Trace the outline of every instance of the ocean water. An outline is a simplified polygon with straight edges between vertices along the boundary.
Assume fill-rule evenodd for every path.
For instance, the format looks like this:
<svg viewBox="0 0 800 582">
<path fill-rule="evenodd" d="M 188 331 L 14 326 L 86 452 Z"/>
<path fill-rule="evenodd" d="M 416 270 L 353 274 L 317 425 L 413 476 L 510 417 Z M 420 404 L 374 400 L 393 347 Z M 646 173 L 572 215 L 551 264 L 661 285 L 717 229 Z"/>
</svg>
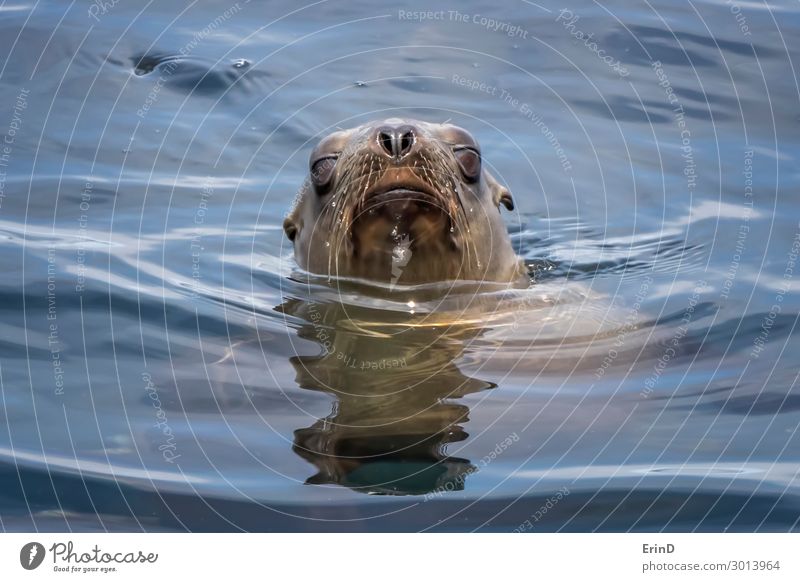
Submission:
<svg viewBox="0 0 800 582">
<path fill-rule="evenodd" d="M 798 342 L 800 223 L 800 84 L 800 4 L 784 1 L 503 3 L 245 2 L 22 2 L 0 6 L 0 397 L 0 527 L 7 531 L 789 531 L 800 527 Z M 515 194 L 516 210 L 504 215 L 514 244 L 529 265 L 534 283 L 528 291 L 452 292 L 445 302 L 408 292 L 387 298 L 300 276 L 280 224 L 307 172 L 309 152 L 318 139 L 338 127 L 399 116 L 461 124 L 480 140 L 486 165 Z"/>
</svg>

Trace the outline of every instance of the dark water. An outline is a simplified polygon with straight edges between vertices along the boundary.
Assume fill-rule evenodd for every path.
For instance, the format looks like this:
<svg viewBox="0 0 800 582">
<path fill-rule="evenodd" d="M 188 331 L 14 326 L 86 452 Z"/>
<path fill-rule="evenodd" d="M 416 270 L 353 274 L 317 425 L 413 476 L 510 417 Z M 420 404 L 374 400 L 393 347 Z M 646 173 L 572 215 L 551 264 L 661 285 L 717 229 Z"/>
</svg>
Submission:
<svg viewBox="0 0 800 582">
<path fill-rule="evenodd" d="M 798 341 L 800 91 L 797 74 L 800 7 L 796 2 L 576 2 L 569 6 L 530 2 L 387 3 L 135 2 L 36 2 L 0 6 L 1 95 L 0 286 L 0 526 L 6 530 L 721 530 L 796 531 L 800 519 Z M 516 196 L 517 210 L 506 218 L 515 245 L 530 264 L 538 284 L 524 292 L 450 293 L 444 303 L 410 293 L 387 300 L 298 277 L 280 223 L 307 169 L 307 155 L 320 135 L 390 115 L 455 122 L 471 130 L 482 143 L 486 163 Z M 443 11 L 422 21 L 407 13 L 417 10 Z"/>
</svg>

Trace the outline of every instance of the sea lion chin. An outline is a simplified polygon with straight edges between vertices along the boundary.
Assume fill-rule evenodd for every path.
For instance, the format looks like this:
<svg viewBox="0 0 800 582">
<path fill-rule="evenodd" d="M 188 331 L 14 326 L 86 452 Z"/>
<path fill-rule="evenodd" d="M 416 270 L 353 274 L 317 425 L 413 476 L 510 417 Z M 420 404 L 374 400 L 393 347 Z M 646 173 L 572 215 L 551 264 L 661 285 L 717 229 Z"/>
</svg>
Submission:
<svg viewBox="0 0 800 582">
<path fill-rule="evenodd" d="M 469 132 L 454 125 L 392 118 L 336 132 L 322 139 L 310 155 L 309 173 L 284 224 L 285 233 L 293 243 L 297 265 L 311 273 L 332 277 L 357 278 L 392 285 L 414 285 L 454 280 L 518 283 L 529 281 L 522 260 L 514 253 L 499 207 L 514 209 L 511 194 L 483 167 L 479 145 Z"/>
</svg>

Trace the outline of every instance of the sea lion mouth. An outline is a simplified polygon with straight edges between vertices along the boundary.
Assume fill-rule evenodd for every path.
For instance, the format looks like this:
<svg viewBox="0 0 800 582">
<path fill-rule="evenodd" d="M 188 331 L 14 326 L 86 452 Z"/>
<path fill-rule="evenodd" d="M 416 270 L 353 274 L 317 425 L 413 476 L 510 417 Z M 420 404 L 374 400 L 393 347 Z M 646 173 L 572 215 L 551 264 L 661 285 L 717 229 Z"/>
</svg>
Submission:
<svg viewBox="0 0 800 582">
<path fill-rule="evenodd" d="M 450 229 L 452 222 L 445 196 L 430 185 L 413 180 L 382 180 L 364 193 L 359 211 L 355 217 L 351 233 L 354 250 L 360 255 L 389 256 L 397 252 L 398 244 L 407 246 L 414 251 L 429 247 L 438 247 L 444 244 L 449 248 L 449 239 L 452 233 Z"/>
<path fill-rule="evenodd" d="M 364 212 L 370 215 L 381 214 L 392 219 L 399 220 L 403 218 L 410 218 L 419 213 L 426 214 L 433 211 L 445 212 L 441 202 L 441 196 L 427 190 L 408 185 L 391 185 L 393 186 L 378 189 L 368 194 L 364 202 Z"/>
<path fill-rule="evenodd" d="M 394 218 L 409 217 L 416 214 L 437 211 L 447 215 L 455 192 L 442 191 L 440 180 L 430 179 L 435 176 L 441 176 L 441 170 L 435 174 L 433 168 L 426 167 L 421 160 L 416 160 L 417 166 L 393 167 L 385 168 L 382 175 L 363 192 L 360 203 L 362 212 L 380 213 Z"/>
</svg>

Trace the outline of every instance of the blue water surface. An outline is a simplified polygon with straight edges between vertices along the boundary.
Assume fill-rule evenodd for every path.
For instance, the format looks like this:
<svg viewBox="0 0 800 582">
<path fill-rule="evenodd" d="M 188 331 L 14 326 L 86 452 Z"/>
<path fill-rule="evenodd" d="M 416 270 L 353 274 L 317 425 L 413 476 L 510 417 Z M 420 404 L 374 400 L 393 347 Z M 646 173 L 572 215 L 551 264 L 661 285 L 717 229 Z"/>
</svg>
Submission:
<svg viewBox="0 0 800 582">
<path fill-rule="evenodd" d="M 410 2 L 320 1 L 319 2 L 24 2 L 0 5 L 0 353 L 0 528 L 10 530 L 377 531 L 789 531 L 800 525 L 798 344 L 800 221 L 800 83 L 800 4 L 786 0 L 594 2 Z M 481 141 L 485 164 L 515 194 L 516 210 L 505 215 L 512 239 L 537 281 L 527 294 L 482 296 L 480 317 L 459 310 L 430 326 L 414 326 L 421 313 L 403 301 L 379 300 L 298 278 L 281 222 L 307 172 L 309 152 L 320 136 L 386 116 L 462 124 Z M 338 354 L 325 354 L 318 326 L 335 335 Z"/>
</svg>

